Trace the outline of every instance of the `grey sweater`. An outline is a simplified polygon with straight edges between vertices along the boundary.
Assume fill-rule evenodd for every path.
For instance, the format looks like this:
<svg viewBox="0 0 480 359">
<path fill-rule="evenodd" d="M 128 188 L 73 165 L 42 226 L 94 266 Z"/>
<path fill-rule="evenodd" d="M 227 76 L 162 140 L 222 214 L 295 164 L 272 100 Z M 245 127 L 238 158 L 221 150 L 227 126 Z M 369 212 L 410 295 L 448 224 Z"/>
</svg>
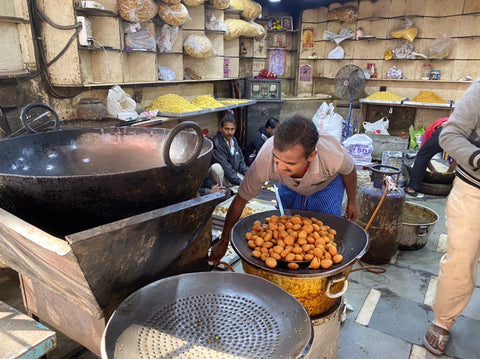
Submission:
<svg viewBox="0 0 480 359">
<path fill-rule="evenodd" d="M 480 188 L 480 95 L 480 79 L 476 79 L 465 92 L 461 99 L 457 102 L 454 110 L 444 128 L 440 136 L 440 145 L 449 155 L 457 161 L 457 165 L 456 172 L 458 177 L 470 184 Z"/>
</svg>

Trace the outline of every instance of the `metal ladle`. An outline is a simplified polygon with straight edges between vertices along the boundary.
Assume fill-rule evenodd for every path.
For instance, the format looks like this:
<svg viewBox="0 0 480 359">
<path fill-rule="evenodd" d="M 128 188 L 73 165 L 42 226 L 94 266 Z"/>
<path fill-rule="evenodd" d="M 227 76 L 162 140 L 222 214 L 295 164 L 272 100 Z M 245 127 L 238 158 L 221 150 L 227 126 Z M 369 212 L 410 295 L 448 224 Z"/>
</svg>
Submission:
<svg viewBox="0 0 480 359">
<path fill-rule="evenodd" d="M 275 184 L 273 185 L 276 197 L 277 205 L 281 215 L 283 216 L 285 214 L 282 202 L 279 193 L 278 188 Z"/>
</svg>

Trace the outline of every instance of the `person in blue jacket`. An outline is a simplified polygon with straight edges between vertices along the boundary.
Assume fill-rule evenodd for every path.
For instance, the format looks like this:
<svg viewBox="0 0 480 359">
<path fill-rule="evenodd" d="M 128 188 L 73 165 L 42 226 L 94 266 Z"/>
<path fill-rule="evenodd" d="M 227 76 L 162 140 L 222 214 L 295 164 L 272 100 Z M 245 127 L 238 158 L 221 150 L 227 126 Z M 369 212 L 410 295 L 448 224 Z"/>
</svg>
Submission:
<svg viewBox="0 0 480 359">
<path fill-rule="evenodd" d="M 249 166 L 253 163 L 260 149 L 268 138 L 269 138 L 273 135 L 275 128 L 279 123 L 279 122 L 276 118 L 272 117 L 266 121 L 265 126 L 260 128 L 258 132 L 252 141 L 247 146 L 245 153 L 246 164 Z"/>
<path fill-rule="evenodd" d="M 232 114 L 227 111 L 221 121 L 220 126 L 220 130 L 213 139 L 214 151 L 212 158 L 212 164 L 209 170 L 208 175 L 214 183 L 220 186 L 227 187 L 236 186 L 240 184 L 248 168 L 245 162 L 243 154 L 234 135 L 236 130 L 236 123 Z"/>
</svg>

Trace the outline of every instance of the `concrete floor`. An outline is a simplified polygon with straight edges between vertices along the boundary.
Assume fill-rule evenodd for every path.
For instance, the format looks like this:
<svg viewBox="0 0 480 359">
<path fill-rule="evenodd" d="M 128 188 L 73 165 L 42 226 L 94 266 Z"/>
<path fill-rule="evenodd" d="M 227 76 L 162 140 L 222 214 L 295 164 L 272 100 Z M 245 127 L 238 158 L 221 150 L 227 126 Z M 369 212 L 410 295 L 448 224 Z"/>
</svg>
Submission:
<svg viewBox="0 0 480 359">
<path fill-rule="evenodd" d="M 426 246 L 418 251 L 399 251 L 392 259 L 391 263 L 383 266 L 387 272 L 380 274 L 371 273 L 364 270 L 352 272 L 349 276 L 350 287 L 344 297 L 353 308 L 353 311 L 347 311 L 346 319 L 341 326 L 338 359 L 359 359 L 363 358 L 386 359 L 427 359 L 436 357 L 424 349 L 422 344 L 426 328 L 433 317 L 431 306 L 434 294 L 439 261 L 445 248 L 446 234 L 444 223 L 444 210 L 446 198 L 426 195 L 418 198 L 407 197 L 408 201 L 425 205 L 438 213 L 440 218 L 438 222 L 433 228 Z M 478 283 L 472 299 L 458 320 L 452 332 L 451 342 L 447 349 L 447 357 L 468 359 L 480 358 L 480 341 L 475 340 L 480 328 L 480 287 Z M 16 273 L 9 269 L 0 269 L 0 299 L 21 311 L 24 309 Z M 48 355 L 48 359 L 65 358 L 92 359 L 97 357 L 76 343 L 57 332 L 58 346 Z M 234 266 L 236 272 L 241 272 L 241 265 L 238 261 Z"/>
</svg>

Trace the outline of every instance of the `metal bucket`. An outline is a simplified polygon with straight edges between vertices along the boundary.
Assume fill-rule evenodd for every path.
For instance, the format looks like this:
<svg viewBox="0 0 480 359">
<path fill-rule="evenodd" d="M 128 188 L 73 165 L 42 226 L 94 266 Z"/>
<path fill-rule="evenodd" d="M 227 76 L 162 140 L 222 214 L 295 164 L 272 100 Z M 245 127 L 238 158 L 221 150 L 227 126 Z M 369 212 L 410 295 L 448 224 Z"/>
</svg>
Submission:
<svg viewBox="0 0 480 359">
<path fill-rule="evenodd" d="M 341 321 L 342 314 L 344 306 L 344 302 L 342 298 L 340 298 L 335 306 L 328 312 L 320 316 L 310 318 L 314 329 L 314 338 L 313 343 L 305 359 L 332 359 L 337 358 L 339 345 Z"/>
<path fill-rule="evenodd" d="M 431 209 L 425 206 L 408 202 L 406 201 L 403 214 L 403 222 L 400 234 L 399 245 L 399 249 L 404 250 L 417 250 L 423 248 L 426 244 L 435 224 L 438 221 L 439 217 L 437 213 Z"/>
</svg>

